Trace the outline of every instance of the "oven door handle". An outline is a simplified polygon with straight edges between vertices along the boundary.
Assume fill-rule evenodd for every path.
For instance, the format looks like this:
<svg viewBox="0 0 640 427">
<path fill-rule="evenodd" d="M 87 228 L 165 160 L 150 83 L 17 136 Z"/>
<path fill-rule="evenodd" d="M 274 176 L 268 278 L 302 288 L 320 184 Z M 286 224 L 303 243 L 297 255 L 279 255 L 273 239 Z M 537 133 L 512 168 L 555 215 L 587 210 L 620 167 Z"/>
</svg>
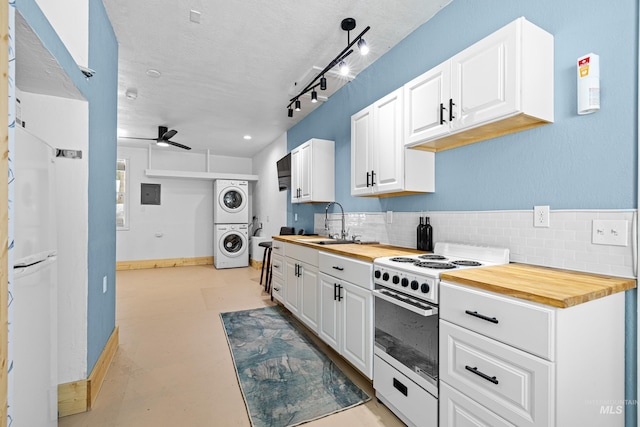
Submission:
<svg viewBox="0 0 640 427">
<path fill-rule="evenodd" d="M 433 316 L 438 314 L 438 310 L 437 307 L 431 307 L 422 309 L 410 304 L 388 295 L 377 289 L 372 291 L 375 297 L 382 299 L 424 317 L 428 317 Z"/>
</svg>

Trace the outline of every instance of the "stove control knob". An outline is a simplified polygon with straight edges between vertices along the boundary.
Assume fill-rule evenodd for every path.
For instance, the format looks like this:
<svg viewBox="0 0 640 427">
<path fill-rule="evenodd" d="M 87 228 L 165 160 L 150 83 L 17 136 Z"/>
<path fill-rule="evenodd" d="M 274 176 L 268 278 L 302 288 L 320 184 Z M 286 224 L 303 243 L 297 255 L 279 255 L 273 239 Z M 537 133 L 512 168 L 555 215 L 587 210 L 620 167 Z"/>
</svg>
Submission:
<svg viewBox="0 0 640 427">
<path fill-rule="evenodd" d="M 422 283 L 420 288 L 422 293 L 428 293 L 430 289 L 429 285 L 426 283 Z"/>
<path fill-rule="evenodd" d="M 399 276 L 395 275 L 394 275 L 392 279 L 392 280 L 394 284 L 398 284 L 400 281 L 400 280 Z"/>
<path fill-rule="evenodd" d="M 401 283 L 401 284 L 403 287 L 407 287 L 409 283 L 409 280 L 406 278 L 402 278 Z"/>
<path fill-rule="evenodd" d="M 380 278 L 381 276 L 381 272 L 380 270 L 376 270 L 374 273 L 375 278 Z"/>
<path fill-rule="evenodd" d="M 419 286 L 419 284 L 417 280 L 413 280 L 411 283 L 411 288 L 414 290 L 418 290 Z"/>
<path fill-rule="evenodd" d="M 385 272 L 382 277 L 382 278 L 384 281 L 388 281 L 389 279 L 389 273 Z"/>
</svg>

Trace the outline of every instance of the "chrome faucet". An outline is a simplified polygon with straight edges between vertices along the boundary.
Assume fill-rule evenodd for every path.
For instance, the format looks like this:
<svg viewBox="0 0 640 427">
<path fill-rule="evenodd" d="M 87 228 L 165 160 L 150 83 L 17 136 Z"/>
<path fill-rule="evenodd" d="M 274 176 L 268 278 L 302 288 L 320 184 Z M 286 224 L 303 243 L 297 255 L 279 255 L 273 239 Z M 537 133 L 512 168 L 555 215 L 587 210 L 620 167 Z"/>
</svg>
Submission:
<svg viewBox="0 0 640 427">
<path fill-rule="evenodd" d="M 334 201 L 327 204 L 325 208 L 325 224 L 324 228 L 329 236 L 328 215 L 328 211 L 331 206 L 335 204 L 339 206 L 341 210 L 341 227 L 342 225 L 340 236 L 342 240 L 347 240 L 347 232 L 345 226 L 345 216 L 343 206 L 339 203 Z"/>
</svg>

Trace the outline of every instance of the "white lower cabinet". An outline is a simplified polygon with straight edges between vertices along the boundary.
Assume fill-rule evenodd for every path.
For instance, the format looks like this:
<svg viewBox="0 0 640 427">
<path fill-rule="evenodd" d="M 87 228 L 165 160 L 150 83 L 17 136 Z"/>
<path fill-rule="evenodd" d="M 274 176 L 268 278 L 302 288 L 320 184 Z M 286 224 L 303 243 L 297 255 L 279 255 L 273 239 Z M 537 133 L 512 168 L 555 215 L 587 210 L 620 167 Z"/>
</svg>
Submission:
<svg viewBox="0 0 640 427">
<path fill-rule="evenodd" d="M 373 296 L 369 290 L 335 278 L 324 273 L 320 273 L 320 303 L 321 307 L 319 337 L 334 349 L 370 379 L 372 378 L 372 344 L 373 340 L 372 317 Z"/>
<path fill-rule="evenodd" d="M 608 426 L 624 426 L 624 403 L 611 408 L 609 402 L 624 402 L 624 296 L 622 292 L 566 308 L 556 308 L 444 281 L 440 285 L 440 329 L 439 334 L 440 426 L 520 426 L 551 427 L 578 426 L 585 427 Z"/>
<path fill-rule="evenodd" d="M 320 270 L 319 280 L 320 286 L 320 316 L 319 335 L 321 339 L 333 348 L 368 378 L 372 380 L 373 364 L 373 296 L 371 292 L 371 275 L 372 267 L 370 263 L 326 253 L 320 252 L 319 258 Z"/>
<path fill-rule="evenodd" d="M 285 245 L 284 270 L 284 295 L 283 302 L 286 308 L 309 328 L 314 332 L 318 332 L 319 309 L 318 278 L 318 250 L 287 243 Z"/>
</svg>

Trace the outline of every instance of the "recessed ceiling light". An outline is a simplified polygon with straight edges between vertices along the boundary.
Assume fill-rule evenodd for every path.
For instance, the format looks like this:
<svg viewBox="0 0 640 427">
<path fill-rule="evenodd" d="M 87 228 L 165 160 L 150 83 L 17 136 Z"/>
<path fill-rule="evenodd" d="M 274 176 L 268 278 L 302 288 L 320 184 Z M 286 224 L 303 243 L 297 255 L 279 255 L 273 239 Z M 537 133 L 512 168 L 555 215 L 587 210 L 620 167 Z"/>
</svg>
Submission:
<svg viewBox="0 0 640 427">
<path fill-rule="evenodd" d="M 250 140 L 253 138 L 249 135 L 244 135 L 243 139 L 244 138 L 246 140 Z"/>
<path fill-rule="evenodd" d="M 190 10 L 190 21 L 194 23 L 198 23 L 199 25 L 200 21 L 201 13 L 198 11 L 194 10 Z"/>
<path fill-rule="evenodd" d="M 133 88 L 130 88 L 126 90 L 125 95 L 127 99 L 131 100 L 135 100 L 137 97 L 137 89 Z"/>
<path fill-rule="evenodd" d="M 161 76 L 161 72 L 157 70 L 153 69 L 148 69 L 146 72 L 146 73 L 149 77 L 156 78 L 160 77 Z"/>
</svg>

